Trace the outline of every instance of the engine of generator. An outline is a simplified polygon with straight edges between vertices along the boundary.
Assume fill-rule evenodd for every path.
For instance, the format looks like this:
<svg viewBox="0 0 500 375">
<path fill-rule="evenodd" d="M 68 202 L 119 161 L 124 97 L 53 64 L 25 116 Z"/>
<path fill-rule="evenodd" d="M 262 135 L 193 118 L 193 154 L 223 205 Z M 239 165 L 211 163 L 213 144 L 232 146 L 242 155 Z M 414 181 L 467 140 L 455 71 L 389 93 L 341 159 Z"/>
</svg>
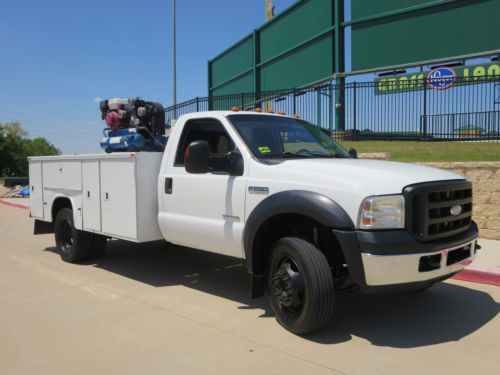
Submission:
<svg viewBox="0 0 500 375">
<path fill-rule="evenodd" d="M 100 101 L 100 109 L 101 117 L 105 122 L 107 126 L 103 132 L 104 136 L 101 140 L 100 145 L 106 152 L 135 151 L 163 151 L 167 140 L 165 133 L 165 114 L 163 106 L 159 103 L 145 101 L 140 98 L 115 98 Z"/>
</svg>

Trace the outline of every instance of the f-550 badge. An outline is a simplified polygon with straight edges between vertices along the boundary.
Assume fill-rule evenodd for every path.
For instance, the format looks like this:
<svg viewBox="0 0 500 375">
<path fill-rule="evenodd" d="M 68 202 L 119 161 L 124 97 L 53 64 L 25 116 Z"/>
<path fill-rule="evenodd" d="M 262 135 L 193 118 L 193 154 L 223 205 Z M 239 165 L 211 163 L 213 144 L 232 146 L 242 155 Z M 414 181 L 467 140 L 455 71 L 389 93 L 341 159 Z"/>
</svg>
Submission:
<svg viewBox="0 0 500 375">
<path fill-rule="evenodd" d="M 268 187 L 260 186 L 249 186 L 248 190 L 249 194 L 265 194 L 263 195 L 269 194 L 269 189 Z"/>
</svg>

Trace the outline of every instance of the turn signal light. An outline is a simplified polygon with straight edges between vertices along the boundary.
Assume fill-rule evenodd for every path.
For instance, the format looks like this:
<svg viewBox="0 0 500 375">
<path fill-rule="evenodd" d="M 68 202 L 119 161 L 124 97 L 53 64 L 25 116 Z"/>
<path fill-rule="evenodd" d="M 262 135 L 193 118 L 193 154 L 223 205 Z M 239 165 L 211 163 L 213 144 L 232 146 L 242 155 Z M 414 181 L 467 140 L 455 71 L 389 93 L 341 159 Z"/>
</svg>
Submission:
<svg viewBox="0 0 500 375">
<path fill-rule="evenodd" d="M 239 112 L 240 109 L 238 108 L 239 107 L 233 106 L 231 110 L 234 112 Z"/>
<path fill-rule="evenodd" d="M 273 109 L 268 109 L 267 112 L 268 113 L 274 114 L 275 113 Z"/>
<path fill-rule="evenodd" d="M 300 117 L 299 114 L 294 114 L 293 117 L 297 119 L 301 118 Z"/>
<path fill-rule="evenodd" d="M 281 115 L 285 115 L 286 114 L 285 111 L 280 111 L 279 114 Z"/>
<path fill-rule="evenodd" d="M 260 112 L 258 113 L 262 112 L 262 109 L 258 107 L 255 109 L 255 112 Z"/>
</svg>

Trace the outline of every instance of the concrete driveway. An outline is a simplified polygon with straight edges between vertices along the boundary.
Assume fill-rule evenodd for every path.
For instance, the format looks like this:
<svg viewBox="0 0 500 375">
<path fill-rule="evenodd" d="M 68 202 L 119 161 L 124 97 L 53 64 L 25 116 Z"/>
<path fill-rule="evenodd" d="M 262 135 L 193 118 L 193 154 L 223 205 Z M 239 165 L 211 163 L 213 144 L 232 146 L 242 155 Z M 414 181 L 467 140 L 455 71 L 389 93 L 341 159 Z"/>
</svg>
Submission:
<svg viewBox="0 0 500 375">
<path fill-rule="evenodd" d="M 500 374 L 500 287 L 454 281 L 437 285 L 427 292 L 379 296 L 354 294 L 337 296 L 337 317 L 328 329 L 307 337 L 294 336 L 280 327 L 269 312 L 265 298 L 249 299 L 249 278 L 240 260 L 178 247 L 169 247 L 162 243 L 135 245 L 113 240 L 106 256 L 94 263 L 68 264 L 61 261 L 54 248 L 52 235 L 32 236 L 32 223 L 27 217 L 28 211 L 0 205 L 0 374 L 323 374 Z"/>
</svg>

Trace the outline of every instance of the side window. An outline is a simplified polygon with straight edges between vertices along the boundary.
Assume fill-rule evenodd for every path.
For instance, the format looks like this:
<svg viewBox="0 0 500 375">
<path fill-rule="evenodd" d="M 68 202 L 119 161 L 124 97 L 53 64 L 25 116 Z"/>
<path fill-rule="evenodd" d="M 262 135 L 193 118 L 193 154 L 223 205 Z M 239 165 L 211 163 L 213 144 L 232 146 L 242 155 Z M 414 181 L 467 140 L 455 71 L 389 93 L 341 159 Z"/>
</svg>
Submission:
<svg viewBox="0 0 500 375">
<path fill-rule="evenodd" d="M 235 149 L 235 145 L 221 123 L 214 119 L 196 119 L 188 122 L 184 127 L 177 150 L 174 165 L 177 166 L 184 166 L 184 156 L 187 146 L 192 142 L 202 140 L 208 142 L 211 156 L 221 156 L 225 155 L 230 151 Z"/>
</svg>

